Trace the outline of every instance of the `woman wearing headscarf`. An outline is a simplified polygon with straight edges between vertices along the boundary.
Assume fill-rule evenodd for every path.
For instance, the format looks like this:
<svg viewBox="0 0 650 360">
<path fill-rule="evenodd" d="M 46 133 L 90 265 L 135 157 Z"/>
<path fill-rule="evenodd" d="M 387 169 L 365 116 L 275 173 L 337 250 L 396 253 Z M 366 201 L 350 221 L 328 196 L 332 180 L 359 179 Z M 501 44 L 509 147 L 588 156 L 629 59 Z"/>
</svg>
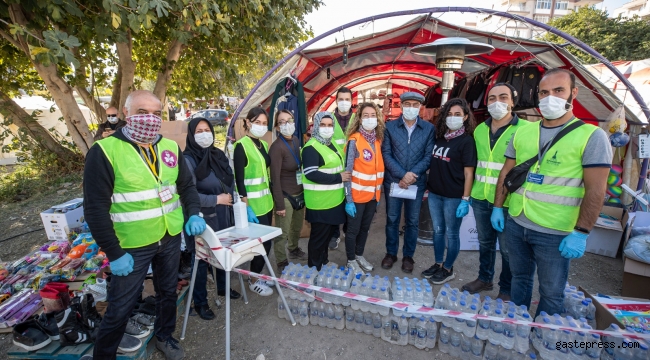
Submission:
<svg viewBox="0 0 650 360">
<path fill-rule="evenodd" d="M 328 112 L 321 112 L 314 115 L 312 137 L 302 149 L 304 195 L 306 206 L 306 220 L 312 224 L 308 246 L 308 267 L 314 266 L 319 270 L 328 263 L 328 244 L 336 228 L 345 222 L 345 195 L 343 182 L 351 179 L 350 172 L 344 171 L 341 149 L 331 142 L 334 131 L 334 123 L 333 116 Z"/>
<path fill-rule="evenodd" d="M 232 211 L 232 196 L 234 185 L 234 177 L 226 156 L 223 151 L 214 146 L 214 131 L 212 125 L 204 118 L 195 118 L 189 122 L 185 149 L 183 153 L 187 166 L 190 170 L 199 195 L 201 206 L 201 211 L 206 222 L 215 232 L 230 227 L 234 225 Z M 206 287 L 208 264 L 204 261 L 200 260 L 197 270 L 193 294 L 194 308 L 201 318 L 207 320 L 212 320 L 216 316 L 208 306 Z M 218 268 L 216 281 L 219 296 L 225 296 L 225 272 Z M 194 238 L 185 233 L 187 249 L 192 252 L 192 261 L 196 261 L 194 255 L 195 247 Z M 241 294 L 231 289 L 229 294 L 232 299 L 238 299 Z"/>
<path fill-rule="evenodd" d="M 234 144 L 234 150 L 233 161 L 237 190 L 240 197 L 247 205 L 248 221 L 270 226 L 272 221 L 273 199 L 270 189 L 269 173 L 270 159 L 268 152 L 269 146 L 262 138 L 266 133 L 269 120 L 267 112 L 262 107 L 253 107 L 248 113 L 243 124 L 243 128 L 246 134 Z M 274 292 L 265 281 L 251 277 L 249 284 L 250 290 L 261 296 L 271 296 Z M 254 257 L 250 264 L 250 271 L 259 274 L 264 269 L 265 261 L 263 256 L 258 255 Z M 267 256 L 272 246 L 272 241 L 267 241 L 263 244 Z"/>
<path fill-rule="evenodd" d="M 367 102 L 360 105 L 357 112 L 357 117 L 353 119 L 347 130 L 346 159 L 346 170 L 352 173 L 351 181 L 344 183 L 346 196 L 347 229 L 345 238 L 347 265 L 353 275 L 361 270 L 370 272 L 374 268 L 363 256 L 368 233 L 381 196 L 381 191 L 384 175 L 384 165 L 381 148 L 385 127 L 382 114 L 374 103 Z"/>
</svg>

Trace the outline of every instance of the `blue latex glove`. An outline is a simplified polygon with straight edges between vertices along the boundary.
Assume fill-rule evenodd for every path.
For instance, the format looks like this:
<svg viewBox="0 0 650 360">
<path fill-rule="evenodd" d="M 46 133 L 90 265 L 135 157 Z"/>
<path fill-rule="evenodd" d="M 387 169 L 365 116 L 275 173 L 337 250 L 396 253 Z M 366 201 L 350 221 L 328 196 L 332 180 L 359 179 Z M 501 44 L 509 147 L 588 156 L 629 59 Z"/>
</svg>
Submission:
<svg viewBox="0 0 650 360">
<path fill-rule="evenodd" d="M 247 212 L 248 222 L 256 223 L 259 224 L 259 219 L 258 221 L 257 217 L 254 212 L 250 206 L 247 206 Z"/>
<path fill-rule="evenodd" d="M 456 217 L 458 218 L 462 218 L 467 215 L 469 211 L 469 207 L 470 203 L 468 201 L 464 200 L 462 200 L 458 206 L 456 212 Z"/>
<path fill-rule="evenodd" d="M 586 242 L 588 235 L 584 233 L 580 232 L 574 230 L 571 234 L 567 235 L 562 241 L 559 247 L 562 257 L 567 259 L 580 258 L 584 254 L 586 247 Z"/>
<path fill-rule="evenodd" d="M 197 215 L 192 215 L 189 219 L 185 226 L 185 232 L 190 235 L 195 236 L 201 234 L 205 231 L 206 227 L 206 223 L 204 219 Z"/>
<path fill-rule="evenodd" d="M 113 275 L 122 276 L 126 276 L 132 272 L 133 270 L 134 261 L 131 254 L 127 253 L 115 261 L 110 261 L 110 265 L 111 271 Z"/>
<path fill-rule="evenodd" d="M 504 217 L 503 208 L 493 207 L 492 213 L 490 219 L 492 226 L 495 230 L 499 232 L 503 232 L 505 224 L 505 219 Z"/>
<path fill-rule="evenodd" d="M 354 203 L 346 203 L 345 208 L 346 213 L 351 217 L 354 218 L 356 214 L 356 207 Z"/>
</svg>

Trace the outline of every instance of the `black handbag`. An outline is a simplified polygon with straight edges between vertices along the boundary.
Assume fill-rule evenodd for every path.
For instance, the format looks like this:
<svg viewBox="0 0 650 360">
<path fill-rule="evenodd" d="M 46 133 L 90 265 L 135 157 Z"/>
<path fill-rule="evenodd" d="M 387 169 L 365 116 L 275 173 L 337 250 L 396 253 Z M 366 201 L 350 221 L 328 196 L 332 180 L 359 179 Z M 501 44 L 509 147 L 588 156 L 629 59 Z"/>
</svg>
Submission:
<svg viewBox="0 0 650 360">
<path fill-rule="evenodd" d="M 535 155 L 534 157 L 512 168 L 504 178 L 504 185 L 508 192 L 513 193 L 516 191 L 526 182 L 528 173 L 530 169 L 538 160 L 539 155 Z M 542 151 L 542 153 L 549 149 L 563 137 L 575 129 L 585 124 L 582 120 L 578 120 L 567 126 L 556 135 L 551 142 L 546 145 Z"/>
<path fill-rule="evenodd" d="M 293 210 L 300 210 L 304 208 L 305 207 L 304 194 L 305 193 L 302 193 L 296 196 L 293 196 L 283 191 L 283 194 L 285 198 L 289 201 L 292 206 Z"/>
</svg>

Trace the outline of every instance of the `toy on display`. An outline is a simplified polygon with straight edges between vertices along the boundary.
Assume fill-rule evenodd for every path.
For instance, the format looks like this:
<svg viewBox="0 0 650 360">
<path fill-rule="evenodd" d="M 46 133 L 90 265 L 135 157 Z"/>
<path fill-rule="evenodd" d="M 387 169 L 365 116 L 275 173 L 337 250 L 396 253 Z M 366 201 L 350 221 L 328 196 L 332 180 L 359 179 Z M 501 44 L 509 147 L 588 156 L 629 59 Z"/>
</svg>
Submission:
<svg viewBox="0 0 650 360">
<path fill-rule="evenodd" d="M 613 164 L 610 169 L 607 181 L 608 187 L 606 192 L 609 197 L 607 202 L 612 203 L 620 204 L 621 202 L 620 197 L 623 191 L 621 186 L 623 182 L 622 176 L 623 168 L 619 165 Z"/>
</svg>

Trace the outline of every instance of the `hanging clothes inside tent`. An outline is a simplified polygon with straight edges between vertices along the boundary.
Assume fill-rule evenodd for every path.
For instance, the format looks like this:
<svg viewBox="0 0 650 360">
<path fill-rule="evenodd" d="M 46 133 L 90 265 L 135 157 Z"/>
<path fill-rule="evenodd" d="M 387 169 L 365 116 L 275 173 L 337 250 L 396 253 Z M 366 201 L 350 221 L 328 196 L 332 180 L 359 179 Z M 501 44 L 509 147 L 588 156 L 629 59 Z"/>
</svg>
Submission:
<svg viewBox="0 0 650 360">
<path fill-rule="evenodd" d="M 279 82 L 276 86 L 273 96 L 269 112 L 270 116 L 268 128 L 271 132 L 274 126 L 273 121 L 277 110 L 287 109 L 293 113 L 296 124 L 296 129 L 294 134 L 300 140 L 302 145 L 303 134 L 307 133 L 307 115 L 305 97 L 302 83 L 288 76 L 286 79 Z"/>
</svg>

